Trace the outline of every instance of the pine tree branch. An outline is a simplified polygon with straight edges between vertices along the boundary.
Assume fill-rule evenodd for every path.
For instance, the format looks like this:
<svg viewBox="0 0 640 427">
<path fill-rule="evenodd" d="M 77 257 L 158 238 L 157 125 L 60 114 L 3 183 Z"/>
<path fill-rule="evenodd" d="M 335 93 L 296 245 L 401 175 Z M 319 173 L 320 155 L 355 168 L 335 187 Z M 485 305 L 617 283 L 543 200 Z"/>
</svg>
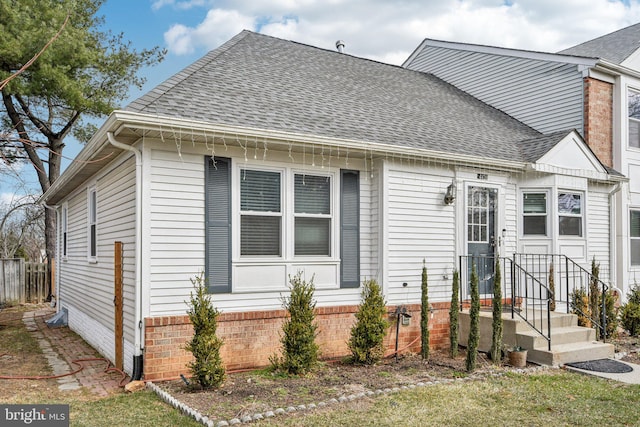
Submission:
<svg viewBox="0 0 640 427">
<path fill-rule="evenodd" d="M 4 89 L 8 84 L 12 80 L 28 69 L 46 50 L 55 40 L 59 37 L 66 26 L 70 18 L 70 13 L 68 13 L 62 25 L 56 34 L 45 44 L 41 50 L 37 53 L 17 71 L 5 79 L 0 82 L 0 91 Z"/>
</svg>

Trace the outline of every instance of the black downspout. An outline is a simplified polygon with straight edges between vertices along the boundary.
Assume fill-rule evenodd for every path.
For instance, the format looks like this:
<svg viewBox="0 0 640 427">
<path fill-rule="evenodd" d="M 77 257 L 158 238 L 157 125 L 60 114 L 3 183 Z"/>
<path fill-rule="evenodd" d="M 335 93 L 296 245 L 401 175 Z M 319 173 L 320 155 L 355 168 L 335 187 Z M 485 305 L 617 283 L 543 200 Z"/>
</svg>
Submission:
<svg viewBox="0 0 640 427">
<path fill-rule="evenodd" d="M 133 372 L 131 377 L 131 381 L 137 381 L 141 380 L 143 372 L 143 356 L 141 355 L 134 355 L 133 358 Z"/>
</svg>

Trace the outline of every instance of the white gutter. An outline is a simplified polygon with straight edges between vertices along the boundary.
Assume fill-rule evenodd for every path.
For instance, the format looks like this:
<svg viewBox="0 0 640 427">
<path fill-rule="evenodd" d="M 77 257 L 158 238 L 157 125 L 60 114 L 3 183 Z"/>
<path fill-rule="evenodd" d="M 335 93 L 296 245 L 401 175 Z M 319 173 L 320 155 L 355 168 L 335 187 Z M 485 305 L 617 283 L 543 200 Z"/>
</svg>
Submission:
<svg viewBox="0 0 640 427">
<path fill-rule="evenodd" d="M 224 125 L 217 125 L 205 122 L 179 118 L 150 115 L 121 110 L 117 110 L 112 113 L 113 117 L 125 127 L 141 130 L 178 133 L 183 130 L 182 136 L 186 137 L 190 135 L 201 136 L 213 134 L 218 137 L 227 136 L 231 139 L 232 136 L 241 135 L 247 138 L 256 139 L 261 142 L 278 143 L 285 145 L 300 144 L 320 145 L 350 150 L 354 152 L 377 153 L 381 155 L 391 155 L 408 156 L 412 158 L 421 157 L 459 164 L 465 163 L 503 170 L 523 170 L 527 164 L 526 162 L 501 159 L 485 158 L 475 155 L 460 153 L 451 153 L 433 150 L 357 140 L 337 138 L 245 127 Z"/>
<path fill-rule="evenodd" d="M 600 59 L 595 66 L 595 69 L 603 71 L 607 71 L 616 75 L 624 75 L 640 79 L 640 72 L 631 68 L 624 66 L 602 59 Z"/>
<path fill-rule="evenodd" d="M 131 152 L 135 154 L 136 162 L 136 173 L 135 236 L 135 305 L 134 309 L 135 313 L 134 320 L 134 364 L 132 376 L 132 380 L 136 380 L 140 378 L 134 378 L 137 372 L 135 359 L 141 361 L 142 351 L 142 287 L 142 262 L 141 262 L 142 248 L 142 154 L 140 150 L 116 140 L 112 132 L 107 132 L 107 137 L 110 144 L 117 148 Z M 139 372 L 140 376 L 143 373 Z"/>
</svg>

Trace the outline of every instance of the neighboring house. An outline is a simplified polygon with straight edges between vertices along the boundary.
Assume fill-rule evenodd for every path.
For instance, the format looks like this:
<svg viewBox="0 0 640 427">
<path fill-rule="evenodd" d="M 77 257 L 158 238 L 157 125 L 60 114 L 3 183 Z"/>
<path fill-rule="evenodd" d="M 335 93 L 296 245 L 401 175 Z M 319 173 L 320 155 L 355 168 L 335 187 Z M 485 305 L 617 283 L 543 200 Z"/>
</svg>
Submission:
<svg viewBox="0 0 640 427">
<path fill-rule="evenodd" d="M 57 276 L 59 309 L 68 311 L 68 324 L 110 360 L 124 359 L 125 371 L 150 379 L 171 378 L 188 371 L 184 364 L 191 358 L 181 347 L 192 333 L 186 313 L 192 278 L 205 271 L 214 304 L 222 311 L 218 332 L 223 339 L 222 358 L 229 369 L 264 365 L 279 348 L 283 296 L 288 294 L 288 278 L 298 272 L 316 285 L 318 336 L 322 358 L 348 355 L 346 343 L 360 298 L 360 282 L 369 277 L 381 282 L 390 312 L 403 305 L 414 315 L 400 330 L 400 345 L 419 349 L 420 277 L 424 261 L 429 271 L 431 345 L 448 346 L 448 316 L 453 272 L 463 254 L 508 255 L 523 249 L 535 252 L 545 248 L 547 236 L 561 249 L 609 264 L 610 198 L 622 178 L 606 169 L 575 130 L 543 134 L 432 75 L 245 31 L 124 108 L 114 111 L 68 169 L 43 196 L 43 201 L 57 208 L 59 219 Z M 115 241 L 123 242 L 122 304 L 114 303 Z M 395 329 L 387 334 L 387 346 L 394 347 Z"/>
<path fill-rule="evenodd" d="M 545 133 L 575 127 L 603 163 L 628 177 L 628 181 L 612 193 L 613 200 L 611 213 L 612 227 L 609 233 L 612 247 L 610 261 L 598 259 L 603 269 L 610 269 L 610 282 L 620 289 L 624 298 L 630 286 L 640 280 L 640 23 L 556 53 L 546 53 L 425 39 L 402 66 L 406 68 L 431 73 L 538 130 Z M 550 253 L 565 252 L 568 248 L 554 244 L 552 236 L 548 236 L 546 251 Z M 527 250 L 529 238 L 521 233 L 519 250 Z M 568 250 L 573 256 L 580 257 L 579 252 Z M 527 202 L 522 198 L 520 206 Z M 582 256 L 591 256 L 585 252 Z"/>
</svg>

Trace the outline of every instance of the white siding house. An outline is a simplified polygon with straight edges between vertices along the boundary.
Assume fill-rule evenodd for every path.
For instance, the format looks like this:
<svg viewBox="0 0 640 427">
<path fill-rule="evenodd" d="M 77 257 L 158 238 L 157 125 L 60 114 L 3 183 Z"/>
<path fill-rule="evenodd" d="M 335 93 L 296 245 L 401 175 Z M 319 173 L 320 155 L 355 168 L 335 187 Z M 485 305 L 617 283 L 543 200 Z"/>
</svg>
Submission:
<svg viewBox="0 0 640 427">
<path fill-rule="evenodd" d="M 187 361 L 181 346 L 190 332 L 185 314 L 194 276 L 205 271 L 214 304 L 223 312 L 221 331 L 225 339 L 225 362 L 237 367 L 262 365 L 277 347 L 282 298 L 287 293 L 289 277 L 299 272 L 308 280 L 313 279 L 321 324 L 319 338 L 323 355 L 342 355 L 360 295 L 359 283 L 368 278 L 381 282 L 388 306 L 420 307 L 420 273 L 424 264 L 430 273 L 429 295 L 436 319 L 446 323 L 453 271 L 459 268 L 460 257 L 471 253 L 507 257 L 524 250 L 567 251 L 585 264 L 592 255 L 608 260 L 609 201 L 620 177 L 609 173 L 574 130 L 546 136 L 431 75 L 244 31 L 125 109 L 113 112 L 73 164 L 42 198 L 68 216 L 68 252 L 58 265 L 59 308 L 69 310 L 69 324 L 107 357 L 114 358 L 113 247 L 115 241 L 124 242 L 124 344 L 126 370 L 152 379 L 176 376 Z M 544 235 L 523 238 L 523 194 L 544 194 Z M 557 231 L 558 197 L 569 194 L 574 205 L 567 222 L 579 235 L 566 238 Z M 417 336 L 419 322 L 413 319 L 406 335 Z M 443 345 L 447 334 L 439 332 L 434 345 Z M 96 255 L 91 254 L 91 239 L 96 240 Z M 96 218 L 92 218 L 92 197 L 94 193 Z"/>
<path fill-rule="evenodd" d="M 577 129 L 604 164 L 628 178 L 628 184 L 624 182 L 613 190 L 601 189 L 599 200 L 586 199 L 588 205 L 586 222 L 589 232 L 600 239 L 587 247 L 567 242 L 553 248 L 578 256 L 596 256 L 603 269 L 608 269 L 611 283 L 624 297 L 630 287 L 640 279 L 640 158 L 640 140 L 638 131 L 640 116 L 640 24 L 636 24 L 555 53 L 537 52 L 426 39 L 403 64 L 405 68 L 431 73 L 544 133 L 573 128 Z M 599 220 L 609 204 L 609 229 Z M 593 219 L 594 209 L 600 213 Z M 607 250 L 607 238 L 611 243 Z"/>
</svg>

